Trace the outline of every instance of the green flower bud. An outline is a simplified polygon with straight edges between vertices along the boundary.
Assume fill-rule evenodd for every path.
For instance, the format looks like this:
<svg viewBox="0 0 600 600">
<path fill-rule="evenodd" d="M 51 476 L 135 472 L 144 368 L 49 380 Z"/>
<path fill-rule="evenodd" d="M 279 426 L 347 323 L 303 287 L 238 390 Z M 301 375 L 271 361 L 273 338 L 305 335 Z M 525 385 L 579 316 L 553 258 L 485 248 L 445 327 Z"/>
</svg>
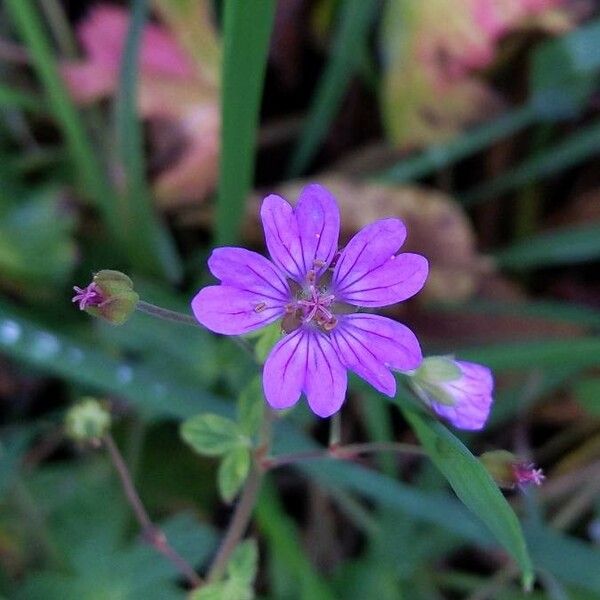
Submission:
<svg viewBox="0 0 600 600">
<path fill-rule="evenodd" d="M 72 300 L 79 303 L 79 308 L 96 317 L 100 317 L 114 325 L 122 325 L 134 312 L 140 296 L 135 292 L 132 280 L 126 275 L 118 271 L 110 270 L 102 270 L 95 275 L 92 282 L 85 288 L 73 287 L 76 293 Z"/>
<path fill-rule="evenodd" d="M 91 397 L 87 397 L 77 404 L 70 408 L 66 415 L 65 421 L 66 431 L 68 436 L 75 441 L 80 442 L 89 442 L 96 443 L 106 434 L 110 427 L 111 423 L 111 419 L 109 411 L 97 400 Z"/>
<path fill-rule="evenodd" d="M 512 489 L 517 486 L 523 486 L 527 484 L 541 485 L 545 477 L 541 469 L 535 468 L 534 464 L 525 462 L 510 452 L 505 450 L 494 450 L 482 454 L 479 459 L 489 473 L 500 487 Z"/>
</svg>

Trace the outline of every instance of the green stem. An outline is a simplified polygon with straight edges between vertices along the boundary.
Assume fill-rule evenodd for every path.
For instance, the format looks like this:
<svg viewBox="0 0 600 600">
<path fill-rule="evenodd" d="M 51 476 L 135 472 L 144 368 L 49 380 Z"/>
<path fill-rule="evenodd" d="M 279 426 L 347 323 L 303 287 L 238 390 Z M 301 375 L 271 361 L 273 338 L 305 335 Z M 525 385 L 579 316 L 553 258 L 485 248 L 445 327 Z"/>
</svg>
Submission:
<svg viewBox="0 0 600 600">
<path fill-rule="evenodd" d="M 331 416 L 330 420 L 329 443 L 329 448 L 332 449 L 336 448 L 340 446 L 341 438 L 341 412 L 338 412 Z"/>
</svg>

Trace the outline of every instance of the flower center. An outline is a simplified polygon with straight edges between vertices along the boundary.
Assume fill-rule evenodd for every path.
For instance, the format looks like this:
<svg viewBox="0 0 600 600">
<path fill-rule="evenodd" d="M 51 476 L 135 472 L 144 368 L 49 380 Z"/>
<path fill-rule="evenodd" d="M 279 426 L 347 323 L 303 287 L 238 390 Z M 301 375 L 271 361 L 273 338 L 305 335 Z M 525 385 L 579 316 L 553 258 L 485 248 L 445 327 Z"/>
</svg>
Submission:
<svg viewBox="0 0 600 600">
<path fill-rule="evenodd" d="M 303 324 L 312 324 L 326 332 L 331 331 L 337 324 L 337 319 L 333 311 L 335 298 L 330 292 L 328 282 L 329 277 L 325 274 L 317 283 L 316 272 L 312 269 L 307 275 L 305 285 L 302 287 L 290 281 L 294 298 L 286 307 L 286 315 L 283 320 L 282 325 L 283 330 L 288 333 L 296 329 Z"/>
</svg>

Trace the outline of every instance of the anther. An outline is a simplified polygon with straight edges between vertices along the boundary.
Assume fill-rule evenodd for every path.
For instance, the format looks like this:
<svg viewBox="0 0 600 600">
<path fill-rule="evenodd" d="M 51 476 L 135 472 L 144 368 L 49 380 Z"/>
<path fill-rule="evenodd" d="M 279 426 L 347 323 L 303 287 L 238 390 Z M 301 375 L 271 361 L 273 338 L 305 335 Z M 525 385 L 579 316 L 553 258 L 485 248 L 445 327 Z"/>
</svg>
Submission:
<svg viewBox="0 0 600 600">
<path fill-rule="evenodd" d="M 338 322 L 337 317 L 336 319 L 333 315 L 329 320 L 325 322 L 322 326 L 325 331 L 330 331 L 335 328 Z"/>
<path fill-rule="evenodd" d="M 314 284 L 316 280 L 316 273 L 314 270 L 310 270 L 307 274 L 307 280 L 309 284 Z"/>
<path fill-rule="evenodd" d="M 323 260 L 319 259 L 315 259 L 313 263 L 313 266 L 316 268 L 320 268 L 324 267 L 326 263 Z"/>
<path fill-rule="evenodd" d="M 254 309 L 255 312 L 258 313 L 262 312 L 267 306 L 265 302 L 263 301 L 256 305 Z"/>
</svg>

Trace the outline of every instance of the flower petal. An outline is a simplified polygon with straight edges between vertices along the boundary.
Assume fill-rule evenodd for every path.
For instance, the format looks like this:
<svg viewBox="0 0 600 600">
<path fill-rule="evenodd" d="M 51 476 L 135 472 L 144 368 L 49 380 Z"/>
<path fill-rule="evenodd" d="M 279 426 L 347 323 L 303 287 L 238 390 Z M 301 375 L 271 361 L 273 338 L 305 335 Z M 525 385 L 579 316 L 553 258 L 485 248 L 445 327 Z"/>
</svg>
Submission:
<svg viewBox="0 0 600 600">
<path fill-rule="evenodd" d="M 308 340 L 305 332 L 299 329 L 280 340 L 271 351 L 265 363 L 263 373 L 263 388 L 267 402 L 275 409 L 284 409 L 293 406 L 298 400 L 301 394 L 305 378 L 308 353 Z"/>
<path fill-rule="evenodd" d="M 287 283 L 277 268 L 265 257 L 257 253 L 241 248 L 226 247 L 215 249 L 212 253 L 208 261 L 209 268 L 213 275 L 219 279 L 225 285 L 249 291 L 261 296 L 267 305 L 280 305 L 289 302 L 291 294 Z"/>
<path fill-rule="evenodd" d="M 305 275 L 297 221 L 291 205 L 279 195 L 271 194 L 264 199 L 261 208 L 261 217 L 265 235 L 265 239 L 272 261 L 289 277 L 299 282 L 303 281 Z"/>
<path fill-rule="evenodd" d="M 314 269 L 318 275 L 325 270 L 331 262 L 338 247 L 338 243 L 340 224 L 340 214 L 335 198 L 326 188 L 317 184 L 311 184 L 304 187 L 300 195 L 295 211 L 300 239 L 304 271 L 304 277 L 309 270 Z"/>
<path fill-rule="evenodd" d="M 325 334 L 310 331 L 305 334 L 308 339 L 308 350 L 306 366 L 306 376 L 304 388 L 310 408 L 316 415 L 324 418 L 330 416 L 338 411 L 345 400 L 347 385 L 347 379 L 346 370 L 338 358 L 336 350 Z"/>
<path fill-rule="evenodd" d="M 438 415 L 448 420 L 457 428 L 468 430 L 479 430 L 484 426 L 490 412 L 493 399 L 493 377 L 490 369 L 482 365 L 463 361 L 456 361 L 463 374 L 460 379 L 444 383 L 442 387 L 455 401 L 454 405 L 448 405 L 432 402 L 431 406 Z"/>
<path fill-rule="evenodd" d="M 417 368 L 423 359 L 419 343 L 412 331 L 404 325 L 385 317 L 367 314 L 353 314 L 340 318 L 338 325 L 331 333 L 331 339 L 338 352 L 343 364 L 369 383 L 379 391 L 391 397 L 395 396 L 396 388 L 395 379 L 389 369 L 407 371 Z"/>
<path fill-rule="evenodd" d="M 375 266 L 365 273 L 355 276 L 354 273 L 345 278 L 343 286 L 335 288 L 336 295 L 341 301 L 351 304 L 364 307 L 379 307 L 394 304 L 410 298 L 422 289 L 428 274 L 428 260 L 419 254 L 404 253 L 389 256 L 384 263 Z"/>
<path fill-rule="evenodd" d="M 364 275 L 385 262 L 398 251 L 406 238 L 406 229 L 402 221 L 394 218 L 377 221 L 361 229 L 349 242 L 342 252 L 334 270 L 333 283 L 340 289 L 344 289 L 348 284 L 359 276 Z"/>
<path fill-rule="evenodd" d="M 217 333 L 229 335 L 240 335 L 267 325 L 281 317 L 285 310 L 282 304 L 274 305 L 267 305 L 262 295 L 226 285 L 204 287 L 192 300 L 192 309 L 197 320 L 207 328 Z"/>
<path fill-rule="evenodd" d="M 302 284 L 308 272 L 314 269 L 318 273 L 324 271 L 331 261 L 337 249 L 340 223 L 339 210 L 334 197 L 323 187 L 317 184 L 310 184 L 302 190 L 295 211 L 286 200 L 277 195 L 270 195 L 263 200 L 261 211 L 266 243 L 273 262 L 291 278 Z"/>
</svg>

